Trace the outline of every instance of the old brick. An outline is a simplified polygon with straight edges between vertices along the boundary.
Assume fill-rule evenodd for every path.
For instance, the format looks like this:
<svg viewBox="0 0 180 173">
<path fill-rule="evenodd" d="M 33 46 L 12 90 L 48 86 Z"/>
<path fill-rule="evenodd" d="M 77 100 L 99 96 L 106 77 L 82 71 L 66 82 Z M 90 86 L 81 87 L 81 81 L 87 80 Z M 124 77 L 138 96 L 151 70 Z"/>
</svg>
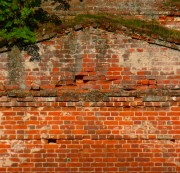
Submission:
<svg viewBox="0 0 180 173">
<path fill-rule="evenodd" d="M 180 93 L 179 88 L 179 59 L 178 44 L 174 46 L 170 43 L 156 39 L 153 35 L 154 42 L 150 37 L 140 36 L 136 31 L 128 32 L 129 28 L 123 27 L 114 32 L 109 23 L 105 22 L 94 23 L 87 19 L 88 24 L 77 25 L 72 29 L 59 29 L 59 33 L 53 38 L 46 42 L 38 42 L 42 59 L 41 62 L 35 63 L 27 61 L 27 55 L 22 54 L 23 67 L 22 78 L 15 84 L 9 78 L 7 51 L 0 54 L 0 137 L 0 172 L 24 172 L 28 173 L 43 172 L 114 172 L 137 172 L 141 173 L 150 172 L 179 172 L 179 140 L 180 136 L 179 125 L 179 99 Z M 146 19 L 147 9 L 153 13 L 157 11 L 158 4 L 139 1 L 139 4 L 131 0 L 127 2 L 118 0 L 114 1 L 110 0 L 94 1 L 70 1 L 71 9 L 65 12 L 67 20 L 73 18 L 75 14 L 88 11 L 103 11 L 120 15 L 129 13 L 134 14 L 139 13 L 137 6 L 141 6 L 141 18 Z M 174 17 L 161 17 L 160 21 L 165 23 L 169 21 L 168 26 L 175 28 L 179 25 L 174 25 Z M 44 8 L 51 12 L 54 5 L 47 1 Z M 65 13 L 61 9 L 58 13 L 62 18 Z M 166 47 L 157 45 L 163 43 Z"/>
<path fill-rule="evenodd" d="M 165 96 L 156 96 L 150 95 L 143 98 L 144 103 L 145 102 L 163 102 L 167 101 L 167 97 Z"/>
</svg>

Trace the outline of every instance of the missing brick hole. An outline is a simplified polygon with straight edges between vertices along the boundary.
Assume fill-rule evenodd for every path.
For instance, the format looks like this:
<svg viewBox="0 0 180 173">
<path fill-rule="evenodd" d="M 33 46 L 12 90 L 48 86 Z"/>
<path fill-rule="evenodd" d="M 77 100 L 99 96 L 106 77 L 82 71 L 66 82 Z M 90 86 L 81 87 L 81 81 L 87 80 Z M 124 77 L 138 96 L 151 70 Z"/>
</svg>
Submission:
<svg viewBox="0 0 180 173">
<path fill-rule="evenodd" d="M 170 139 L 171 142 L 175 142 L 175 139 Z"/>
<path fill-rule="evenodd" d="M 135 91 L 137 89 L 129 88 L 126 88 L 122 90 L 126 91 Z"/>
<path fill-rule="evenodd" d="M 83 0 L 80 0 L 80 2 L 83 2 Z"/>
<path fill-rule="evenodd" d="M 78 80 L 83 80 L 83 75 L 76 75 L 75 77 L 75 81 Z"/>
<path fill-rule="evenodd" d="M 84 83 L 83 79 L 83 75 L 76 75 L 75 78 L 74 82 L 77 84 L 80 84 Z"/>
<path fill-rule="evenodd" d="M 91 80 L 84 80 L 84 83 L 87 83 Z"/>
<path fill-rule="evenodd" d="M 48 143 L 57 143 L 57 139 L 54 139 L 50 138 L 49 140 L 48 138 Z"/>
</svg>

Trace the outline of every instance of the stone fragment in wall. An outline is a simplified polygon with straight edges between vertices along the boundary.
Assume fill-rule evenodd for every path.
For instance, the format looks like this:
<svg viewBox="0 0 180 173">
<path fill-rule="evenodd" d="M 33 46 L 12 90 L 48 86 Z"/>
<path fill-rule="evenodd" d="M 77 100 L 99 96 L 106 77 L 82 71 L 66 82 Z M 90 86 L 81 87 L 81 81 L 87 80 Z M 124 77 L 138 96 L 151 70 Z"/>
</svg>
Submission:
<svg viewBox="0 0 180 173">
<path fill-rule="evenodd" d="M 81 25 L 75 25 L 74 28 L 75 32 L 76 31 L 83 29 L 83 26 Z"/>
<path fill-rule="evenodd" d="M 31 90 L 40 90 L 40 87 L 41 81 L 37 81 L 31 84 Z"/>
<path fill-rule="evenodd" d="M 163 102 L 167 101 L 167 97 L 165 96 L 154 96 L 150 95 L 143 98 L 144 103 L 145 102 Z"/>
<path fill-rule="evenodd" d="M 180 90 L 180 85 L 176 85 L 173 89 L 172 87 L 172 90 Z"/>
<path fill-rule="evenodd" d="M 173 137 L 171 135 L 167 135 L 162 134 L 158 135 L 157 134 L 157 139 L 160 140 L 169 140 Z"/>
<path fill-rule="evenodd" d="M 40 90 L 40 86 L 38 85 L 32 85 L 31 88 L 31 90 Z"/>
</svg>

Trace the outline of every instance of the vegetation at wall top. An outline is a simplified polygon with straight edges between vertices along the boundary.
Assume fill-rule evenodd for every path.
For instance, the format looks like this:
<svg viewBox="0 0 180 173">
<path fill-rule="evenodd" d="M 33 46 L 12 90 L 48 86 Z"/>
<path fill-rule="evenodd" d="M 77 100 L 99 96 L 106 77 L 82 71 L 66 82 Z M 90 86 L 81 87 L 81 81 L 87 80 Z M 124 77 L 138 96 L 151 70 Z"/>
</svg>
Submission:
<svg viewBox="0 0 180 173">
<path fill-rule="evenodd" d="M 61 23 L 60 19 L 56 16 L 49 14 L 40 7 L 43 1 L 48 1 L 46 0 L 0 0 L 0 47 L 5 45 L 11 47 L 16 44 L 22 43 L 23 44 L 31 44 L 37 42 L 37 36 L 42 34 L 42 30 L 45 23 L 46 27 L 49 23 L 57 24 L 60 25 Z M 121 29 L 124 27 L 131 31 L 133 33 L 137 33 L 141 35 L 145 34 L 151 36 L 156 36 L 161 39 L 167 41 L 178 43 L 180 43 L 180 31 L 174 31 L 176 30 L 166 28 L 154 21 L 149 21 L 141 20 L 131 17 L 127 17 L 125 18 L 117 16 L 110 15 L 80 14 L 75 17 L 72 21 L 67 21 L 60 26 L 72 27 L 79 24 L 87 25 L 91 23 L 99 25 L 110 31 Z M 48 0 L 54 3 L 59 4 L 56 8 L 56 10 L 62 9 L 67 11 L 70 7 L 68 0 Z M 170 0 L 171 3 L 179 4 L 179 0 Z M 51 26 L 54 27 L 54 25 Z"/>
<path fill-rule="evenodd" d="M 167 0 L 164 4 L 166 7 L 177 8 L 177 10 L 180 10 L 180 1 L 178 0 Z"/>
<path fill-rule="evenodd" d="M 73 27 L 74 25 L 81 24 L 86 25 L 91 23 L 91 24 L 95 23 L 101 26 L 110 31 L 114 31 L 120 29 L 121 29 L 124 27 L 131 31 L 133 33 L 137 33 L 141 35 L 146 34 L 146 35 L 156 37 L 165 41 L 180 43 L 180 31 L 174 30 L 175 29 L 170 29 L 159 24 L 158 22 L 154 21 L 149 21 L 141 20 L 136 18 L 130 17 L 120 17 L 109 15 L 103 15 L 85 14 L 79 14 L 81 15 L 77 15 L 74 20 L 68 22 L 67 25 L 65 22 L 65 25 Z"/>
<path fill-rule="evenodd" d="M 21 42 L 23 44 L 31 44 L 36 42 L 37 38 L 35 32 L 39 27 L 39 24 L 51 22 L 56 23 L 61 23 L 59 19 L 49 14 L 41 8 L 40 7 L 42 3 L 42 0 L 0 0 L 0 34 L 2 46 L 4 45 L 8 45 L 9 47 L 13 46 L 13 45 Z M 68 4 L 66 0 L 49 0 L 53 3 L 56 3 L 60 5 L 56 6 L 56 10 L 62 9 L 66 10 L 69 8 Z"/>
</svg>

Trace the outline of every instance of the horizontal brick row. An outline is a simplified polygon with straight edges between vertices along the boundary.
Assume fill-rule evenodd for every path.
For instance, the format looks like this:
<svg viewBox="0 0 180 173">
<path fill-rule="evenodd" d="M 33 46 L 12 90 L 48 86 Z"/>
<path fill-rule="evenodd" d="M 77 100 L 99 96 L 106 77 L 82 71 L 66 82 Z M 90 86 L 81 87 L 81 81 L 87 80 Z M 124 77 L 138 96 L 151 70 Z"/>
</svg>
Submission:
<svg viewBox="0 0 180 173">
<path fill-rule="evenodd" d="M 173 111 L 169 110 L 162 110 L 162 108 L 158 111 L 154 110 L 148 111 L 142 109 L 140 110 L 130 110 L 129 108 L 123 109 L 119 107 L 94 107 L 59 107 L 55 108 L 51 107 L 28 108 L 24 107 L 18 108 L 0 108 L 1 113 L 0 124 L 0 139 L 6 140 L 19 139 L 47 139 L 51 138 L 58 139 L 95 139 L 93 140 L 101 139 L 105 140 L 120 139 L 168 139 L 166 140 L 175 139 L 180 139 L 180 123 L 179 119 L 180 115 L 179 107 Z"/>
<path fill-rule="evenodd" d="M 6 172 L 10 173 L 17 172 L 24 172 L 28 173 L 33 172 L 45 172 L 49 171 L 53 173 L 58 172 L 82 172 L 80 173 L 89 172 L 109 172 L 113 173 L 118 172 L 137 172 L 142 173 L 167 172 L 179 172 L 180 170 L 179 160 L 180 156 L 180 141 L 148 140 L 113 140 L 109 141 L 105 140 L 59 140 L 55 141 L 39 140 L 25 140 L 27 141 L 18 140 L 4 141 L 0 140 L 0 163 L 1 167 L 0 170 L 2 173 Z"/>
</svg>

